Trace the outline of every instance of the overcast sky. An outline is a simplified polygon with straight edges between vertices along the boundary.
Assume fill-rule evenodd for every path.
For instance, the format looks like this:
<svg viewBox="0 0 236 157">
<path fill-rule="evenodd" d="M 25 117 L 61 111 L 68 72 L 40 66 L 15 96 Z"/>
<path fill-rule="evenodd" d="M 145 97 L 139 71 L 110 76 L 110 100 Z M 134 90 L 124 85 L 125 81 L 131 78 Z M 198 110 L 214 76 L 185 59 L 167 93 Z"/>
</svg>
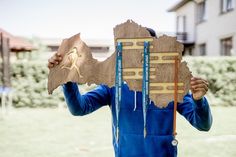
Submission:
<svg viewBox="0 0 236 157">
<path fill-rule="evenodd" d="M 175 4 L 178 0 L 0 0 L 0 27 L 15 35 L 26 36 L 30 37 L 34 36 L 52 38 L 65 38 L 80 32 L 82 33 L 82 37 L 87 38 L 98 38 L 109 39 L 113 38 L 113 27 L 118 24 L 125 22 L 128 19 L 132 19 L 143 26 L 151 27 L 160 32 L 175 32 L 175 13 L 168 13 L 166 10 Z"/>
</svg>

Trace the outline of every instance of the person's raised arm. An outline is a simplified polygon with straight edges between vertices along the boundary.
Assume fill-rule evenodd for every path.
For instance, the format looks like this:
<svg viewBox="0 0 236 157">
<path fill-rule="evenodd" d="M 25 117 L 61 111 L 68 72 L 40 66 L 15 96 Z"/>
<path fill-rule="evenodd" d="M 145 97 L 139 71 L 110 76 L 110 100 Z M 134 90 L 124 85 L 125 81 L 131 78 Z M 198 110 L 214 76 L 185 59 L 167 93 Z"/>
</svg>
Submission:
<svg viewBox="0 0 236 157">
<path fill-rule="evenodd" d="M 72 115 L 79 116 L 85 115 L 94 111 L 101 107 L 106 105 L 110 105 L 111 96 L 110 95 L 110 89 L 108 86 L 104 85 L 99 85 L 98 87 L 91 91 L 83 95 L 80 94 L 78 87 L 76 83 L 69 82 L 63 85 L 63 90 L 66 102 L 70 111 Z"/>
<path fill-rule="evenodd" d="M 203 131 L 207 131 L 211 128 L 212 124 L 212 117 L 209 105 L 207 100 L 204 96 L 208 90 L 208 83 L 207 81 L 200 78 L 195 78 L 195 77 L 191 79 L 191 88 L 192 94 L 187 94 L 184 98 L 184 99 L 183 103 L 179 104 L 177 109 L 179 113 L 185 117 L 190 123 L 193 126 L 199 130 Z"/>
<path fill-rule="evenodd" d="M 80 94 L 78 87 L 76 83 L 69 82 L 63 85 L 63 90 L 66 102 L 70 111 L 73 115 L 80 116 L 85 115 L 94 111 L 102 106 L 110 104 L 110 89 L 108 86 L 104 85 L 100 85 L 94 90 L 87 93 L 83 95 Z M 48 68 L 50 69 L 59 64 L 62 60 L 62 55 L 58 53 L 55 53 L 48 61 Z"/>
</svg>

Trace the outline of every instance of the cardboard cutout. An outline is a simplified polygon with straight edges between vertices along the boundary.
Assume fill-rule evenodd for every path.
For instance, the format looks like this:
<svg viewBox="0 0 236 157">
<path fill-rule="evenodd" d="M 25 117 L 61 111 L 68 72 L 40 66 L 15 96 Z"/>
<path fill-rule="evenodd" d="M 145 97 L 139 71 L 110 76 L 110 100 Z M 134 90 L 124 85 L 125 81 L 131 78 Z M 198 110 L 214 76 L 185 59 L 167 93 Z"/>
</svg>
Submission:
<svg viewBox="0 0 236 157">
<path fill-rule="evenodd" d="M 181 62 L 182 56 L 183 46 L 181 43 L 177 42 L 175 37 L 162 36 L 158 38 L 152 38 L 146 28 L 139 25 L 130 20 L 117 26 L 114 29 L 114 40 L 116 46 L 117 42 L 122 42 L 123 46 L 123 50 L 122 54 L 123 60 L 122 64 L 123 70 L 123 80 L 127 82 L 130 90 L 142 91 L 143 50 L 144 46 L 143 45 L 144 41 L 149 41 L 151 46 L 150 47 L 150 89 L 149 91 L 151 100 L 154 101 L 155 105 L 159 107 L 166 107 L 170 101 L 174 101 L 174 78 L 175 66 L 178 65 L 178 84 L 177 82 L 178 90 L 177 89 L 178 97 L 178 102 L 182 102 L 184 95 L 189 91 L 190 85 L 191 72 L 189 70 L 186 62 Z M 70 81 L 85 84 L 85 83 L 90 84 L 94 83 L 98 85 L 101 84 L 105 84 L 111 87 L 115 85 L 115 74 L 116 54 L 114 53 L 104 61 L 100 62 L 93 58 L 90 50 L 86 44 L 80 39 L 80 33 L 68 39 L 64 39 L 57 52 L 62 53 L 63 59 L 61 63 L 50 70 L 48 81 L 48 92 L 51 94 L 58 86 Z M 176 57 L 179 61 L 175 64 Z"/>
</svg>

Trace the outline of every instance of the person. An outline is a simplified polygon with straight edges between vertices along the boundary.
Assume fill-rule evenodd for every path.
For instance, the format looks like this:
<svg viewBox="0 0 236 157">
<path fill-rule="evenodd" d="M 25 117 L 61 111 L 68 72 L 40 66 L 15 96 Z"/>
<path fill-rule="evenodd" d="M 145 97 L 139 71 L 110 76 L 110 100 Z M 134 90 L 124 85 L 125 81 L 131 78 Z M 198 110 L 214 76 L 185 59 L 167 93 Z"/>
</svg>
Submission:
<svg viewBox="0 0 236 157">
<path fill-rule="evenodd" d="M 115 97 L 115 87 L 109 88 L 106 84 L 99 85 L 93 90 L 83 95 L 80 94 L 77 84 L 72 82 L 62 85 L 66 102 L 72 115 L 77 116 L 82 116 L 90 113 L 104 106 L 109 106 L 112 114 L 112 131 L 114 152 L 116 157 L 173 157 L 177 156 L 177 146 L 171 144 L 174 138 L 173 133 L 173 117 L 174 105 L 173 101 L 169 103 L 167 107 L 163 109 L 156 107 L 152 101 L 149 105 L 147 113 L 146 126 L 147 133 L 144 139 L 143 129 L 142 92 L 136 91 L 138 92 L 131 91 L 126 83 L 122 83 L 122 97 L 119 115 L 119 139 L 117 143 L 116 138 L 116 124 Z M 212 122 L 212 117 L 209 105 L 207 100 L 204 96 L 208 90 L 208 82 L 202 78 L 192 77 L 191 80 L 191 93 L 186 94 L 183 99 L 183 102 L 178 104 L 177 111 L 187 119 L 193 127 L 201 131 L 207 131 L 211 128 Z M 56 52 L 48 61 L 48 68 L 52 68 L 60 63 L 62 56 Z M 149 28 L 147 29 L 152 36 L 156 37 L 155 31 Z"/>
</svg>

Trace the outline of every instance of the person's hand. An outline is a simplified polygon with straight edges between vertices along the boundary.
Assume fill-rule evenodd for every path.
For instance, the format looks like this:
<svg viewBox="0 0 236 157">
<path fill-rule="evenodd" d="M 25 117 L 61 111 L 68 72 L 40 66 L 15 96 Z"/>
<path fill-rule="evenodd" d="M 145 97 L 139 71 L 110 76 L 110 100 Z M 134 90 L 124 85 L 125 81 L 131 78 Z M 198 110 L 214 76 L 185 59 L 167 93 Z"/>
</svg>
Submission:
<svg viewBox="0 0 236 157">
<path fill-rule="evenodd" d="M 50 69 L 59 64 L 62 60 L 62 55 L 61 54 L 57 52 L 58 53 L 55 53 L 52 57 L 48 59 L 48 68 Z"/>
<path fill-rule="evenodd" d="M 209 84 L 208 83 L 207 81 L 201 78 L 193 77 L 192 76 L 190 84 L 191 86 L 191 90 L 193 95 L 193 99 L 195 100 L 199 100 L 207 93 Z"/>
</svg>

